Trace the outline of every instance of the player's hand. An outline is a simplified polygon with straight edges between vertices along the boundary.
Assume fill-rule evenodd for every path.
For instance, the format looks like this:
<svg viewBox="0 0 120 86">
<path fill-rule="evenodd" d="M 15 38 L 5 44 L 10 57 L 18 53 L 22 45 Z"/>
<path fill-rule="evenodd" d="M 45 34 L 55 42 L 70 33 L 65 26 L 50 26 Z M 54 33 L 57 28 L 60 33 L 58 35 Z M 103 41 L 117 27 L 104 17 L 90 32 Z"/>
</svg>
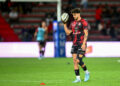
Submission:
<svg viewBox="0 0 120 86">
<path fill-rule="evenodd" d="M 64 26 L 67 27 L 67 23 L 63 23 Z"/>
<path fill-rule="evenodd" d="M 84 52 L 86 49 L 86 45 L 84 44 L 83 43 L 81 47 Z"/>
<path fill-rule="evenodd" d="M 62 21 L 63 24 L 67 24 L 67 22 Z"/>
</svg>

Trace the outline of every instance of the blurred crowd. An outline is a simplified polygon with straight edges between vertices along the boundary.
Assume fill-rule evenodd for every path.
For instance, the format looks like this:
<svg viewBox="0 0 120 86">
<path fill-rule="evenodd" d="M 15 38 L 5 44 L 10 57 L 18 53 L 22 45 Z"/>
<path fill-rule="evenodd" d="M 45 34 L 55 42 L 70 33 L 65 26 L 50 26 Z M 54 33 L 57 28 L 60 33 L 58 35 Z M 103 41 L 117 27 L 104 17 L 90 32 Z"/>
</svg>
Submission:
<svg viewBox="0 0 120 86">
<path fill-rule="evenodd" d="M 33 6 L 35 6 L 35 4 L 34 3 L 30 3 L 18 2 L 20 3 L 14 2 L 9 1 L 11 0 L 6 0 L 6 2 L 1 2 L 0 5 L 0 10 L 4 13 L 8 13 L 9 15 L 9 22 L 12 23 L 16 23 L 14 22 L 19 23 L 19 14 L 25 14 L 33 12 L 32 11 Z"/>
<path fill-rule="evenodd" d="M 95 28 L 96 29 L 100 31 L 102 31 L 100 32 L 104 35 L 110 35 L 112 38 L 116 38 L 117 34 L 117 30 L 119 26 L 120 16 L 120 14 L 117 7 L 113 6 L 115 7 L 109 7 L 108 4 L 102 5 L 100 3 L 97 7 L 95 13 L 96 11 L 95 17 L 96 21 Z"/>
<path fill-rule="evenodd" d="M 11 2 L 10 0 L 6 0 L 6 2 L 0 2 L 0 13 L 4 13 L 8 14 L 8 18 L 9 18 L 8 20 L 9 24 L 13 25 L 15 24 L 19 24 L 19 17 L 20 19 L 19 15 L 23 14 L 21 15 L 30 14 L 32 12 L 32 8 L 38 6 L 36 5 L 48 4 L 45 2 L 46 3 L 38 2 L 40 3 L 36 3 L 32 2 L 34 3 L 28 2 L 30 3 L 26 2 L 28 3 L 22 2 L 17 3 L 19 2 Z M 16 30 L 15 28 L 15 32 L 18 32 L 19 34 L 19 38 L 21 38 L 23 42 L 24 41 L 32 41 L 34 40 L 33 35 L 35 31 L 36 27 L 37 29 L 36 25 L 34 26 L 33 24 L 30 28 L 28 24 L 26 28 L 26 24 L 25 27 L 21 28 L 21 30 Z M 49 10 L 45 13 L 45 17 L 43 18 L 41 18 L 41 20 L 45 20 L 48 27 L 49 36 L 50 34 L 51 36 L 53 32 L 52 31 L 53 27 L 52 29 L 52 22 L 55 20 L 57 20 L 56 13 L 50 12 Z M 37 26 L 39 27 L 39 23 Z"/>
<path fill-rule="evenodd" d="M 20 3 L 14 2 L 9 1 L 11 0 L 6 0 L 6 2 L 1 2 L 0 5 L 0 10 L 3 12 L 7 12 L 8 13 L 12 11 L 13 9 L 19 13 L 22 14 L 24 14 L 32 12 L 32 7 L 36 4 L 32 3 L 28 2 L 29 3 L 19 2 Z"/>
<path fill-rule="evenodd" d="M 96 7 L 95 14 L 95 18 L 94 29 L 93 26 L 91 30 L 97 30 L 101 32 L 102 34 L 106 36 L 109 35 L 113 38 L 116 38 L 117 34 L 117 32 L 119 25 L 120 18 L 120 14 L 117 7 L 111 7 L 107 4 L 100 4 Z M 39 5 L 43 5 L 43 4 L 45 5 L 49 3 L 44 2 L 46 3 L 41 2 L 37 3 L 30 2 L 25 3 L 24 1 L 24 3 L 20 2 L 19 3 L 15 2 L 10 2 L 10 0 L 6 0 L 6 2 L 1 2 L 0 5 L 0 11 L 3 13 L 7 13 L 9 17 L 9 22 L 12 26 L 12 24 L 17 24 L 15 23 L 19 24 L 20 17 L 19 16 L 20 14 L 24 14 L 23 15 L 32 13 L 32 8 L 37 6 L 39 3 Z M 55 13 L 50 11 L 49 12 L 49 8 L 47 12 L 45 12 L 45 17 L 43 18 L 41 18 L 41 20 L 45 20 L 48 27 L 48 36 L 52 36 L 53 34 L 53 29 L 52 31 L 53 27 L 52 22 L 55 20 L 57 20 L 57 15 L 55 11 Z M 33 35 L 35 31 L 35 30 L 37 27 L 32 26 L 34 27 L 32 27 L 22 28 L 20 32 L 21 32 L 19 36 L 23 41 L 32 41 L 33 39 Z M 76 0 L 68 0 L 68 3 L 64 6 L 62 7 L 62 11 L 65 12 L 69 13 L 70 16 L 69 21 L 72 21 L 73 20 L 72 16 L 70 12 L 70 10 L 77 7 L 78 3 L 77 4 Z M 79 5 L 82 8 L 80 9 L 86 10 L 91 7 L 93 6 L 88 5 L 88 0 L 80 0 Z M 16 32 L 18 31 L 15 28 Z M 69 23 L 68 21 L 68 25 L 69 27 Z M 50 38 L 49 40 L 51 40 Z M 39 27 L 39 24 L 38 25 Z"/>
</svg>

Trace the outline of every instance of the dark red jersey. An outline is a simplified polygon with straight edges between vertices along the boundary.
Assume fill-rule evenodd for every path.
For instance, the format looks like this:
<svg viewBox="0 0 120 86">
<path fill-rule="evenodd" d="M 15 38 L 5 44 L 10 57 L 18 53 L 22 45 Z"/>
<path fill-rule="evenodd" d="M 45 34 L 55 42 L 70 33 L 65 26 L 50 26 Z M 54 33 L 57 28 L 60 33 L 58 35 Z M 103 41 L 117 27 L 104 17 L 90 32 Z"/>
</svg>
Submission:
<svg viewBox="0 0 120 86">
<path fill-rule="evenodd" d="M 72 22 L 71 21 L 70 28 L 72 31 L 71 35 L 73 39 L 73 45 L 75 45 L 82 44 L 84 39 L 84 30 L 87 29 L 88 29 L 88 24 L 85 19 L 81 19 L 80 21 L 76 21 L 76 20 Z"/>
</svg>

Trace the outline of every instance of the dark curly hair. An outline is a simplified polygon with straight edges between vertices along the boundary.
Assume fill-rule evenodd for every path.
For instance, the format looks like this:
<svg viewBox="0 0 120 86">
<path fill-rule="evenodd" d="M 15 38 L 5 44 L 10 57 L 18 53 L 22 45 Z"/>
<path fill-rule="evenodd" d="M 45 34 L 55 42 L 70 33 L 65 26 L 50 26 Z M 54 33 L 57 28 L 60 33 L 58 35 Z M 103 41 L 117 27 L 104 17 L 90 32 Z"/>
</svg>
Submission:
<svg viewBox="0 0 120 86">
<path fill-rule="evenodd" d="M 71 13 L 80 13 L 81 12 L 80 8 L 75 8 L 71 10 Z"/>
</svg>

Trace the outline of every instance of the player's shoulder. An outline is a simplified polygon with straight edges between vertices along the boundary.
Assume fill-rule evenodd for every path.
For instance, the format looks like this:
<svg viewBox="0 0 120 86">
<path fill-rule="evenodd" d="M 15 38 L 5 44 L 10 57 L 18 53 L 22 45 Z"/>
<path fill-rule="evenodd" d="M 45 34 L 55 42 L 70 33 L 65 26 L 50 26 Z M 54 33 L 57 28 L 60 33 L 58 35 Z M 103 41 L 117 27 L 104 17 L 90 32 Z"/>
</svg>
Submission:
<svg viewBox="0 0 120 86">
<path fill-rule="evenodd" d="M 37 27 L 38 30 L 42 28 L 41 27 Z"/>
<path fill-rule="evenodd" d="M 87 19 L 82 18 L 81 21 L 83 22 L 87 22 Z"/>
<path fill-rule="evenodd" d="M 45 28 L 39 27 L 38 26 L 38 30 L 43 30 Z"/>
<path fill-rule="evenodd" d="M 83 24 L 84 25 L 88 25 L 87 19 L 81 19 L 81 21 Z"/>
</svg>

